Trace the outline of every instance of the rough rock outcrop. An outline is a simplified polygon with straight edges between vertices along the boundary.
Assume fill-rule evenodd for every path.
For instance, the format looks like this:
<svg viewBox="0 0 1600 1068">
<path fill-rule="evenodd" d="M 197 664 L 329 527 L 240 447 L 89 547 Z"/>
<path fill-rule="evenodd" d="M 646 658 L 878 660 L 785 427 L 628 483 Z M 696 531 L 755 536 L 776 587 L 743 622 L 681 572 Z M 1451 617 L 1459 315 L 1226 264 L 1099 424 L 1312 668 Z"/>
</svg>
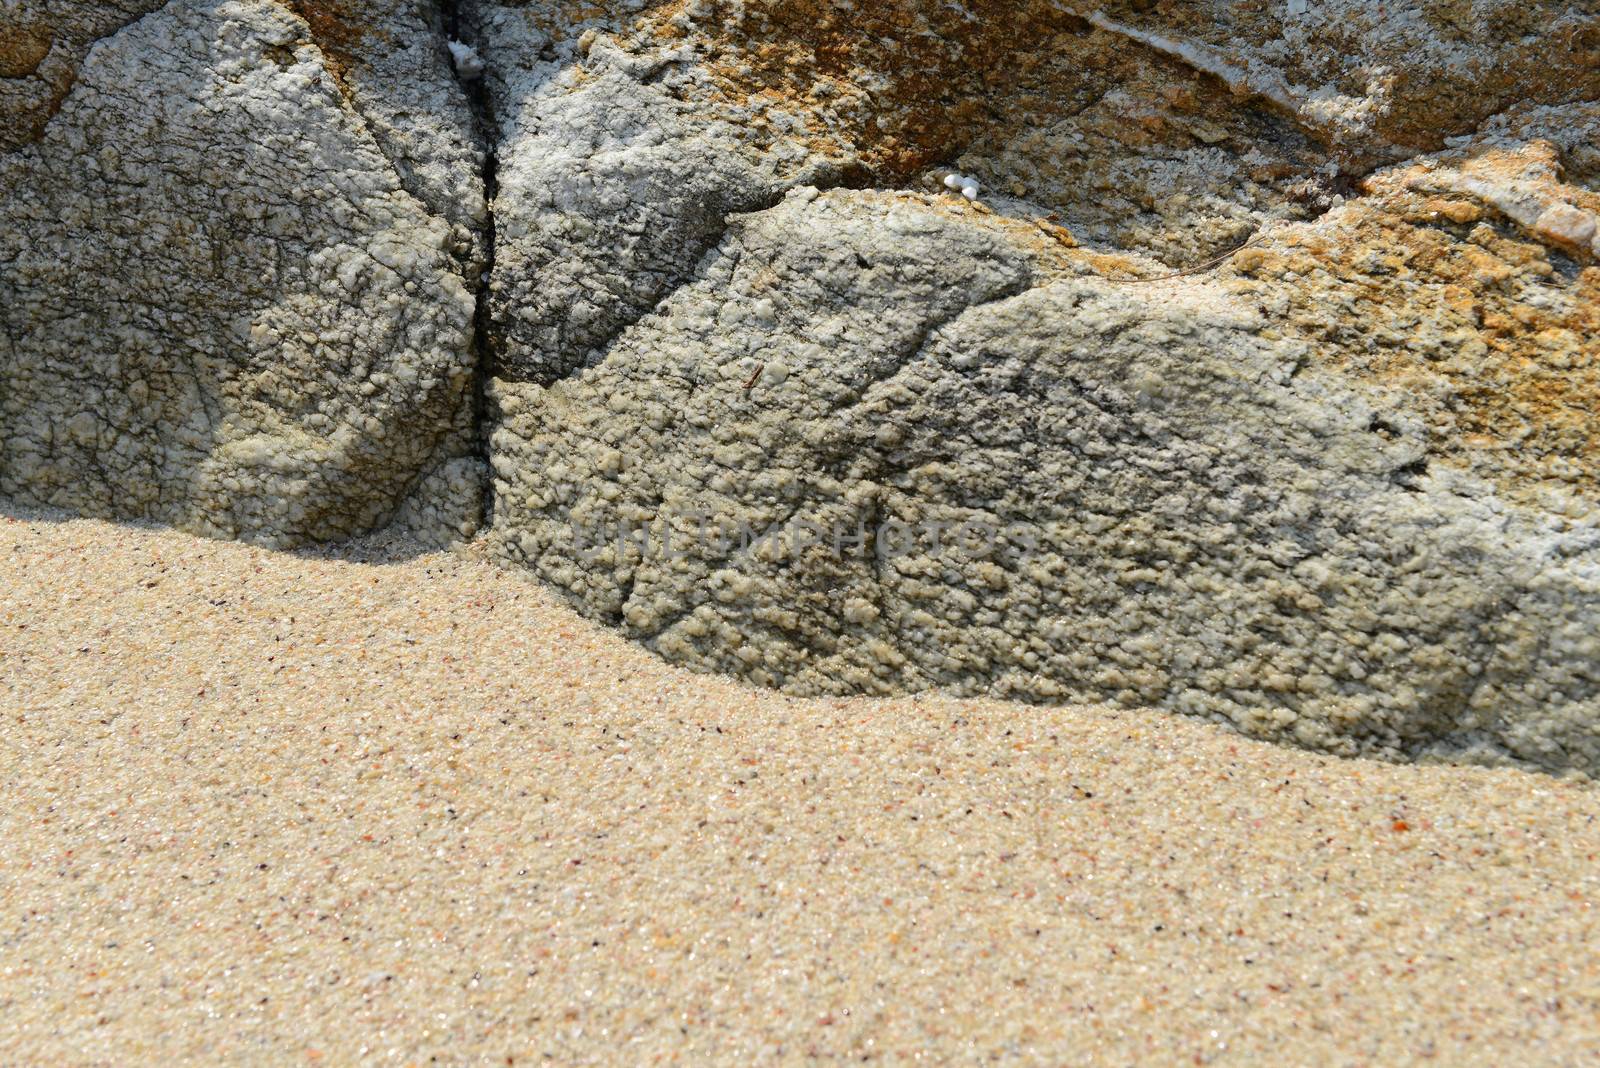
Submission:
<svg viewBox="0 0 1600 1068">
<path fill-rule="evenodd" d="M 204 532 L 292 545 L 396 524 L 440 538 L 477 528 L 486 463 L 494 471 L 490 545 L 669 658 L 805 694 L 933 688 L 1043 700 L 1113 699 L 1217 718 L 1251 733 L 1339 752 L 1600 768 L 1600 264 L 1600 13 L 1558 0 L 1231 2 L 692 0 L 471 0 L 422 6 L 391 0 L 54 0 L 0 21 L 0 492 L 98 514 L 161 519 Z M 460 33 L 485 61 L 482 87 L 463 88 L 450 73 L 446 35 Z M 982 186 L 973 204 L 940 184 L 954 170 Z"/>
<path fill-rule="evenodd" d="M 1113 699 L 1211 716 L 1256 734 L 1347 753 L 1466 758 L 1592 769 L 1600 756 L 1600 557 L 1595 530 L 1594 268 L 1591 248 L 1596 19 L 1565 6 L 1417 4 L 1379 16 L 1364 4 L 1234 6 L 884 3 L 862 11 L 785 0 L 638 6 L 474 5 L 499 129 L 498 257 L 491 298 L 494 542 L 502 552 L 672 659 L 808 694 L 939 688 L 1035 699 Z M 982 180 L 984 205 L 972 206 L 938 187 L 949 166 Z M 1252 246 L 1215 270 L 1162 278 L 1253 239 Z"/>
<path fill-rule="evenodd" d="M 1556 0 L 1425 0 L 1375 10 L 1363 0 L 1302 5 L 1001 0 L 956 4 L 908 0 L 841 6 L 822 0 L 567 3 L 465 3 L 489 64 L 500 154 L 499 263 L 491 306 L 499 363 L 513 377 L 548 380 L 596 360 L 610 337 L 669 293 L 718 235 L 723 216 L 771 204 L 783 190 L 803 185 L 924 186 L 931 168 L 950 165 L 983 179 L 991 205 L 1012 214 L 1055 215 L 1083 241 L 1190 262 L 1238 243 L 1266 221 L 1310 217 L 1374 166 L 1434 149 L 1512 107 L 1600 99 L 1600 17 Z"/>
<path fill-rule="evenodd" d="M 64 100 L 76 82 L 80 65 L 92 44 L 164 5 L 165 0 L 104 0 L 98 4 L 81 0 L 43 0 L 29 4 L 9 3 L 0 9 L 0 121 L 0 151 L 9 151 L 41 137 L 48 122 L 57 114 Z"/>
<path fill-rule="evenodd" d="M 50 106 L 55 116 L 0 159 L 0 493 L 93 514 L 173 522 L 204 533 L 288 545 L 360 533 L 393 513 L 422 476 L 474 503 L 470 447 L 474 320 L 484 216 L 480 155 L 465 98 L 451 74 L 438 30 L 405 2 L 275 4 L 264 0 L 175 0 L 149 13 L 88 3 L 53 3 L 29 33 L 56 39 L 39 69 L 72 88 Z M 473 519 L 432 503 L 418 506 L 417 523 L 462 524 Z"/>
<path fill-rule="evenodd" d="M 672 300 L 622 336 L 592 371 L 549 386 L 501 384 L 494 447 L 498 484 L 496 531 L 507 551 L 670 657 L 804 693 L 888 692 L 935 687 L 1043 700 L 1108 698 L 1224 718 L 1253 733 L 1339 751 L 1488 756 L 1591 765 L 1599 758 L 1600 531 L 1512 508 L 1466 473 L 1428 470 L 1428 429 L 1401 393 L 1355 390 L 1338 375 L 1310 369 L 1312 346 L 1271 332 L 1260 305 L 1205 282 L 1150 292 L 1081 273 L 1051 244 L 945 202 L 889 194 L 801 191 L 774 210 L 742 218 Z"/>
</svg>

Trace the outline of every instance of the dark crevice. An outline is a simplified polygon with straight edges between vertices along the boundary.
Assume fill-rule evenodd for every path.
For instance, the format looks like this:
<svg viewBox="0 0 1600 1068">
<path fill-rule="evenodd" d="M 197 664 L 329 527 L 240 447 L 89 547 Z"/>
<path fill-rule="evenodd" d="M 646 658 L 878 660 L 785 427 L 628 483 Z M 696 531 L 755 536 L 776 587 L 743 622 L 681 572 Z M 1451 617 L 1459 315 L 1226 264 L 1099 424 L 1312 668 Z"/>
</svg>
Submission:
<svg viewBox="0 0 1600 1068">
<path fill-rule="evenodd" d="M 457 75 L 473 115 L 476 134 L 483 151 L 482 183 L 485 206 L 485 216 L 481 238 L 481 263 L 479 277 L 470 280 L 476 300 L 472 339 L 473 375 L 471 420 L 476 454 L 488 466 L 491 462 L 490 446 L 489 383 L 492 372 L 490 290 L 495 275 L 497 241 L 495 207 L 498 190 L 498 155 L 499 129 L 493 110 L 493 104 L 485 77 L 465 78 Z M 460 0 L 439 0 L 439 15 L 447 41 L 465 42 L 477 48 L 480 44 L 465 32 Z M 482 521 L 485 528 L 492 523 L 494 502 L 492 477 L 485 482 L 482 506 Z"/>
</svg>

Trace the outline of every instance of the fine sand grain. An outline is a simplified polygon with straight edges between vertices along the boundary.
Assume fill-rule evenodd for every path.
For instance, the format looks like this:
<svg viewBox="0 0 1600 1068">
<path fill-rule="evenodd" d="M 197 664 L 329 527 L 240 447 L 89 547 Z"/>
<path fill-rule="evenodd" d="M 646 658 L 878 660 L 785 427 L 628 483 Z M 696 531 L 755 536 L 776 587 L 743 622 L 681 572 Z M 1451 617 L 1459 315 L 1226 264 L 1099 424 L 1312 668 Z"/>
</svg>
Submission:
<svg viewBox="0 0 1600 1068">
<path fill-rule="evenodd" d="M 1349 763 L 1246 741 L 1218 727 L 1162 715 L 944 700 L 794 700 L 674 670 L 577 617 L 536 586 L 467 555 L 412 556 L 373 544 L 335 555 L 278 554 L 164 532 L 4 511 L 0 523 L 0 1062 L 6 1065 L 871 1062 L 1083 1064 L 1600 1064 L 1600 792 L 1519 771 Z"/>
</svg>

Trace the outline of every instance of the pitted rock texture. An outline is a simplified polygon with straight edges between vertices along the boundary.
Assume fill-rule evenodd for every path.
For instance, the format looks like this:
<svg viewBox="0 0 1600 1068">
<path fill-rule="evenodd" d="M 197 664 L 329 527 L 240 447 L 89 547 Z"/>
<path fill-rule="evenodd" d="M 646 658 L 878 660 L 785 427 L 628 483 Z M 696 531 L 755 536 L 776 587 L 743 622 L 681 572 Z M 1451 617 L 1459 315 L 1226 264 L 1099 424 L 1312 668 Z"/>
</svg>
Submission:
<svg viewBox="0 0 1600 1068">
<path fill-rule="evenodd" d="M 103 0 L 97 3 L 83 0 L 12 0 L 0 5 L 0 153 L 37 139 L 75 84 L 80 63 L 92 44 L 162 6 L 166 0 Z"/>
<path fill-rule="evenodd" d="M 685 281 L 698 257 L 718 242 L 727 216 L 770 204 L 790 185 L 836 180 L 840 166 L 796 141 L 746 146 L 753 130 L 749 109 L 721 115 L 682 88 L 679 67 L 690 54 L 598 33 L 608 20 L 578 16 L 604 14 L 566 5 L 469 4 L 473 33 L 489 66 L 489 93 L 497 128 L 496 260 L 489 302 L 497 367 L 511 377 L 550 382 L 594 361 L 609 339 Z"/>
<path fill-rule="evenodd" d="M 807 694 L 940 689 L 1042 700 L 1110 699 L 1214 717 L 1251 733 L 1344 753 L 1502 761 L 1593 771 L 1600 755 L 1594 300 L 1591 234 L 1597 13 L 1563 4 L 1115 4 L 731 3 L 694 0 L 664 5 L 469 4 L 489 62 L 502 168 L 491 313 L 495 546 L 671 659 Z M 981 205 L 933 192 L 950 168 L 982 180 Z M 1254 238 L 1248 249 L 1193 275 L 1163 277 Z"/>
<path fill-rule="evenodd" d="M 1313 217 L 1375 166 L 1436 149 L 1504 111 L 1600 98 L 1600 13 L 1554 0 L 1416 0 L 1374 8 L 1363 0 L 1242 5 L 1217 1 L 1177 4 L 993 0 L 958 4 L 905 0 L 844 6 L 821 0 L 682 0 L 670 4 L 464 1 L 488 62 L 506 191 L 497 207 L 501 263 L 491 304 L 499 370 L 508 377 L 546 382 L 601 357 L 608 338 L 667 294 L 716 237 L 719 216 L 754 209 L 799 184 L 932 188 L 939 168 L 952 166 L 982 179 L 992 205 L 1013 214 L 1052 215 L 1086 243 L 1150 252 L 1173 264 L 1193 262 L 1236 245 L 1267 223 Z"/>
<path fill-rule="evenodd" d="M 357 534 L 390 517 L 417 480 L 459 461 L 471 447 L 474 311 L 483 218 L 480 151 L 436 29 L 405 3 L 366 3 L 362 21 L 339 22 L 330 3 L 279 4 L 255 0 L 176 0 L 99 40 L 77 69 L 73 86 L 37 139 L 0 157 L 0 493 L 108 517 L 157 519 L 203 533 L 291 545 Z M 421 501 L 415 523 L 472 526 L 474 516 L 447 515 Z M 94 22 L 64 3 L 49 10 L 75 27 Z"/>
<path fill-rule="evenodd" d="M 1566 180 L 1561 160 L 1570 157 L 1554 140 L 1493 137 L 1375 175 L 1365 183 L 1366 195 L 1338 208 L 1313 227 L 1286 228 L 1279 239 L 1242 252 L 1221 274 L 1231 289 L 1268 310 L 1278 330 L 1312 342 L 1312 364 L 1338 370 L 1353 380 L 1405 393 L 1407 411 L 1429 425 L 1431 458 L 1484 476 L 1508 499 L 1558 514 L 1584 516 L 1600 498 L 1600 268 L 1600 194 Z M 1600 111 L 1590 107 L 1585 114 L 1567 112 L 1563 131 L 1572 140 L 1600 139 Z"/>
<path fill-rule="evenodd" d="M 932 687 L 1037 700 L 1110 698 L 1224 719 L 1251 733 L 1347 753 L 1462 756 L 1592 768 L 1600 756 L 1600 535 L 1595 526 L 1518 513 L 1464 473 L 1418 473 L 1429 436 L 1401 398 L 1352 388 L 1336 375 L 1305 370 L 1307 342 L 1265 337 L 1270 318 L 1209 282 L 1148 295 L 1075 269 L 1070 255 L 945 202 L 906 195 L 803 192 L 771 211 L 739 219 L 690 284 L 622 337 L 598 367 L 548 387 L 503 383 L 498 390 L 496 534 L 503 549 L 669 657 L 803 693 L 891 692 Z"/>
</svg>

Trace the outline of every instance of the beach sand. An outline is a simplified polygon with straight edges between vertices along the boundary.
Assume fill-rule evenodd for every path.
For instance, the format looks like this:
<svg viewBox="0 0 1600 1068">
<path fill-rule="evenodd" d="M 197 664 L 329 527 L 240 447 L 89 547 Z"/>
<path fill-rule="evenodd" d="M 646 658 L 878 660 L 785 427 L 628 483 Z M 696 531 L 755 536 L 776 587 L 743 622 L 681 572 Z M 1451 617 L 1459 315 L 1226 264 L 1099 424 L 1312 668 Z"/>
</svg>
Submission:
<svg viewBox="0 0 1600 1068">
<path fill-rule="evenodd" d="M 1348 762 L 1248 741 L 1214 725 L 1153 713 L 947 700 L 801 701 L 674 669 L 578 617 L 537 585 L 466 553 L 422 556 L 375 544 L 324 554 L 281 554 L 167 532 L 2 510 L 0 533 L 0 1062 L 7 1065 L 873 1063 L 1481 1065 L 1600 1063 L 1600 791 L 1526 772 Z"/>
</svg>

